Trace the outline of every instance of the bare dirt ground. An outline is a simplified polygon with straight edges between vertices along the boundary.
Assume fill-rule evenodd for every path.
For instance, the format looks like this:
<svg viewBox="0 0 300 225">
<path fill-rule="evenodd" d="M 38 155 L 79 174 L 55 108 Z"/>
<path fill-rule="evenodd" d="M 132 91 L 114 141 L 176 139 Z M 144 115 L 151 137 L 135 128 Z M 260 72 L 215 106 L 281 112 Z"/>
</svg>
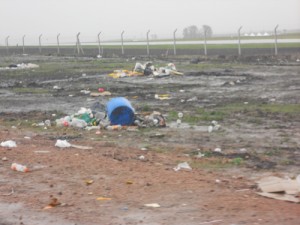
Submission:
<svg viewBox="0 0 300 225">
<path fill-rule="evenodd" d="M 172 76 L 158 79 L 146 76 L 114 79 L 106 75 L 113 70 L 134 66 L 135 60 L 112 59 L 37 57 L 32 56 L 1 58 L 0 66 L 13 63 L 28 62 L 39 64 L 40 68 L 21 70 L 0 70 L 0 141 L 13 140 L 18 144 L 16 148 L 0 148 L 0 224 L 85 224 L 177 224 L 299 224 L 300 204 L 259 197 L 256 180 L 271 175 L 293 178 L 300 173 L 300 63 L 296 55 L 285 58 L 253 58 L 248 61 L 208 60 L 195 64 L 190 64 L 188 59 L 176 59 L 177 69 L 184 72 L 185 76 Z M 126 96 L 138 112 L 158 110 L 167 116 L 167 128 L 147 128 L 136 131 L 113 131 L 101 130 L 100 134 L 95 131 L 70 128 L 57 128 L 54 123 L 55 119 L 78 111 L 80 107 L 89 107 L 95 102 L 106 103 L 111 97 L 94 98 L 79 92 L 85 90 L 95 91 L 102 86 L 114 96 Z M 88 150 L 73 148 L 60 149 L 54 146 L 57 139 L 65 139 L 74 144 L 93 147 Z M 28 166 L 30 170 L 27 174 L 9 169 L 13 161 Z M 176 172 L 173 168 L 180 162 L 188 162 L 192 170 L 180 170 Z M 209 133 L 207 129 L 213 119 L 222 126 L 219 130 Z M 156 100 L 154 94 L 170 94 L 171 100 Z M 49 118 L 53 123 L 52 127 L 34 126 Z M 176 121 L 178 112 L 184 112 L 183 122 L 178 128 Z M 52 208 L 46 208 L 55 198 L 60 204 Z M 144 205 L 157 202 L 161 207 L 153 208 Z M 157 60 L 153 63 L 163 65 L 169 61 Z M 214 148 L 220 148 L 222 152 L 215 152 Z M 52 89 L 57 85 L 62 89 Z M 198 157 L 200 151 L 204 156 Z"/>
</svg>

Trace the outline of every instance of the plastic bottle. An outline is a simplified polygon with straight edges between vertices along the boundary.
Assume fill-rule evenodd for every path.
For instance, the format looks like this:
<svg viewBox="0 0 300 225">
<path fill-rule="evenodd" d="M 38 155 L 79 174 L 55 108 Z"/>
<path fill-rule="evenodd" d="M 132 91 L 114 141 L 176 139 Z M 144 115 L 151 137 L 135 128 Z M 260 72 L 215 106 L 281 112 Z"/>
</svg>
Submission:
<svg viewBox="0 0 300 225">
<path fill-rule="evenodd" d="M 70 124 L 72 127 L 83 128 L 87 126 L 87 124 L 84 120 L 75 118 L 73 118 Z"/>
<path fill-rule="evenodd" d="M 13 170 L 23 172 L 29 172 L 29 169 L 25 166 L 20 164 L 14 163 L 12 163 L 11 168 Z"/>
<path fill-rule="evenodd" d="M 107 126 L 106 129 L 109 130 L 121 130 L 122 128 L 122 126 L 120 125 L 109 125 L 111 126 Z"/>
</svg>

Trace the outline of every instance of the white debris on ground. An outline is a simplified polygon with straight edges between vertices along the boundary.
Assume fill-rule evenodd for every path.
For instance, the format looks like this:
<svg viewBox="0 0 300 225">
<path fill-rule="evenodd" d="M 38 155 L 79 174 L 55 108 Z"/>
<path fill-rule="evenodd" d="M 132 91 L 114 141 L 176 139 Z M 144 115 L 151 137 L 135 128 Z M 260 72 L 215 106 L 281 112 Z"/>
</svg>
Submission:
<svg viewBox="0 0 300 225">
<path fill-rule="evenodd" d="M 30 63 L 22 63 L 20 64 L 12 64 L 6 67 L 0 67 L 0 70 L 4 70 L 19 69 L 30 69 L 39 68 L 39 65 Z"/>
<path fill-rule="evenodd" d="M 9 147 L 7 148 L 17 147 L 16 142 L 11 140 L 9 140 L 7 141 L 1 142 L 0 146 L 3 147 Z"/>
</svg>

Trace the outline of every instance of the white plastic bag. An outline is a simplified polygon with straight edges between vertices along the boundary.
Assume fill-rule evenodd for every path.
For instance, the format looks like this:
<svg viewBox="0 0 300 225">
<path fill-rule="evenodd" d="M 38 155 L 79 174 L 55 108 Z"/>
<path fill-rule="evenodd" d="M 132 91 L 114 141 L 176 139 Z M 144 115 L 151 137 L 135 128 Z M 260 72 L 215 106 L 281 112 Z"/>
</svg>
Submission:
<svg viewBox="0 0 300 225">
<path fill-rule="evenodd" d="M 55 146 L 61 148 L 71 147 L 71 144 L 65 140 L 59 140 L 59 138 L 56 142 Z"/>
<path fill-rule="evenodd" d="M 9 141 L 1 142 L 0 146 L 1 145 L 3 147 L 7 147 L 12 148 L 13 147 L 17 147 L 16 142 L 11 140 L 7 140 Z"/>
</svg>

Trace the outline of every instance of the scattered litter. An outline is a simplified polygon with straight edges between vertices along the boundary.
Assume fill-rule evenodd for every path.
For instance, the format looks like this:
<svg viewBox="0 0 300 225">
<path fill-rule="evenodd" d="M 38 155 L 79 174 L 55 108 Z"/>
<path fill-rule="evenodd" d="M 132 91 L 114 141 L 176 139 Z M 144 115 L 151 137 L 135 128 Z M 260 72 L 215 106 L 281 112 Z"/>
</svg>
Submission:
<svg viewBox="0 0 300 225">
<path fill-rule="evenodd" d="M 221 152 L 222 151 L 221 148 L 216 148 L 215 147 L 214 152 Z"/>
<path fill-rule="evenodd" d="M 299 199 L 300 189 L 300 175 L 298 175 L 296 179 L 292 180 L 293 179 L 285 179 L 277 177 L 272 176 L 264 178 L 257 182 L 258 183 L 258 187 L 260 188 L 262 192 L 258 193 L 257 194 L 262 196 L 279 200 L 295 202 L 296 203 L 300 203 L 300 197 Z"/>
<path fill-rule="evenodd" d="M 61 204 L 58 200 L 57 198 L 52 198 L 50 202 L 47 206 L 43 208 L 45 210 L 53 208 L 57 206 L 61 205 Z"/>
<path fill-rule="evenodd" d="M 86 94 L 90 94 L 92 92 L 88 90 L 81 90 L 80 93 Z"/>
<path fill-rule="evenodd" d="M 165 136 L 165 135 L 160 133 L 156 133 L 152 135 L 150 135 L 150 138 L 161 138 Z"/>
<path fill-rule="evenodd" d="M 86 180 L 85 182 L 87 186 L 93 184 L 94 182 L 94 180 Z"/>
<path fill-rule="evenodd" d="M 50 151 L 38 150 L 40 151 L 35 151 L 33 152 L 38 153 L 45 154 L 50 153 Z"/>
<path fill-rule="evenodd" d="M 167 100 L 171 99 L 170 95 L 168 94 L 155 94 L 154 97 L 156 99 L 163 100 Z"/>
<path fill-rule="evenodd" d="M 162 207 L 157 203 L 150 203 L 148 204 L 144 204 L 144 206 L 148 207 L 157 208 Z"/>
<path fill-rule="evenodd" d="M 91 91 L 90 96 L 94 97 L 105 96 L 111 96 L 112 95 L 111 92 L 107 91 L 103 91 L 105 92 L 92 92 Z"/>
<path fill-rule="evenodd" d="M 104 197 L 99 197 L 95 200 L 103 201 L 112 200 L 112 198 Z"/>
<path fill-rule="evenodd" d="M 9 196 L 13 194 L 14 194 L 14 189 L 12 188 L 10 193 L 6 194 L 1 194 L 1 196 Z"/>
<path fill-rule="evenodd" d="M 211 133 L 212 131 L 216 131 L 220 129 L 221 125 L 219 125 L 217 121 L 214 120 L 212 121 L 211 122 L 212 125 L 208 126 L 208 132 Z"/>
<path fill-rule="evenodd" d="M 57 140 L 55 146 L 61 148 L 66 148 L 73 147 L 78 149 L 87 150 L 93 149 L 92 147 L 77 145 L 71 144 L 66 140 Z"/>
<path fill-rule="evenodd" d="M 183 118 L 183 113 L 181 112 L 178 113 L 178 118 Z"/>
<path fill-rule="evenodd" d="M 6 147 L 10 148 L 17 147 L 16 142 L 11 140 L 7 140 L 9 141 L 1 142 L 0 146 L 1 144 L 1 147 Z"/>
<path fill-rule="evenodd" d="M 196 96 L 187 100 L 185 101 L 189 102 L 193 102 L 198 100 L 198 98 Z"/>
<path fill-rule="evenodd" d="M 98 92 L 101 93 L 102 93 L 106 90 L 103 88 L 98 88 Z"/>
<path fill-rule="evenodd" d="M 11 64 L 6 67 L 0 67 L 0 70 L 17 69 L 29 69 L 38 68 L 39 66 L 40 65 L 29 63 L 22 63 L 20 64 Z"/>
<path fill-rule="evenodd" d="M 56 85 L 52 87 L 54 88 L 52 89 L 59 90 L 62 88 Z"/>
<path fill-rule="evenodd" d="M 63 148 L 67 148 L 72 146 L 71 145 L 67 140 L 57 140 L 55 144 L 55 147 Z"/>
<path fill-rule="evenodd" d="M 140 156 L 139 157 L 140 160 L 145 160 L 145 156 L 142 155 Z"/>
<path fill-rule="evenodd" d="M 111 131 L 114 130 L 122 130 L 122 126 L 120 125 L 108 125 L 110 126 L 106 126 L 106 129 Z"/>
<path fill-rule="evenodd" d="M 247 152 L 247 149 L 246 148 L 242 148 L 239 150 L 242 154 L 243 153 Z"/>
<path fill-rule="evenodd" d="M 126 180 L 126 184 L 130 184 L 129 185 L 133 184 L 133 181 L 128 180 L 127 182 Z"/>
<path fill-rule="evenodd" d="M 144 147 L 140 149 L 143 151 L 147 151 L 148 149 Z"/>
<path fill-rule="evenodd" d="M 214 181 L 217 183 L 221 183 L 221 180 L 217 179 Z"/>
<path fill-rule="evenodd" d="M 198 152 L 198 153 L 195 157 L 197 158 L 201 158 L 205 156 L 206 155 L 200 152 Z"/>
<path fill-rule="evenodd" d="M 113 78 L 119 78 L 137 76 L 147 76 L 151 75 L 158 78 L 164 77 L 172 75 L 183 75 L 183 73 L 177 71 L 175 65 L 172 63 L 167 64 L 165 67 L 154 68 L 156 67 L 151 63 L 153 62 L 147 62 L 144 64 L 137 62 L 135 65 L 134 69 L 132 71 L 128 70 L 114 70 L 113 73 L 108 74 Z"/>
<path fill-rule="evenodd" d="M 173 167 L 174 171 L 178 171 L 182 169 L 191 170 L 192 170 L 192 169 L 188 163 L 186 162 L 182 162 L 184 163 L 179 163 L 174 169 Z"/>
<path fill-rule="evenodd" d="M 7 161 L 8 160 L 7 157 L 3 157 L 2 160 L 3 161 Z"/>
<path fill-rule="evenodd" d="M 164 127 L 166 126 L 166 122 L 164 116 L 159 112 L 155 111 L 149 114 L 150 113 L 147 113 L 142 115 L 140 114 L 136 114 L 136 117 L 134 123 L 136 125 L 139 127 Z"/>
<path fill-rule="evenodd" d="M 22 164 L 12 163 L 11 168 L 13 170 L 21 172 L 29 172 L 29 168 L 28 170 L 27 166 L 21 165 Z"/>
</svg>

